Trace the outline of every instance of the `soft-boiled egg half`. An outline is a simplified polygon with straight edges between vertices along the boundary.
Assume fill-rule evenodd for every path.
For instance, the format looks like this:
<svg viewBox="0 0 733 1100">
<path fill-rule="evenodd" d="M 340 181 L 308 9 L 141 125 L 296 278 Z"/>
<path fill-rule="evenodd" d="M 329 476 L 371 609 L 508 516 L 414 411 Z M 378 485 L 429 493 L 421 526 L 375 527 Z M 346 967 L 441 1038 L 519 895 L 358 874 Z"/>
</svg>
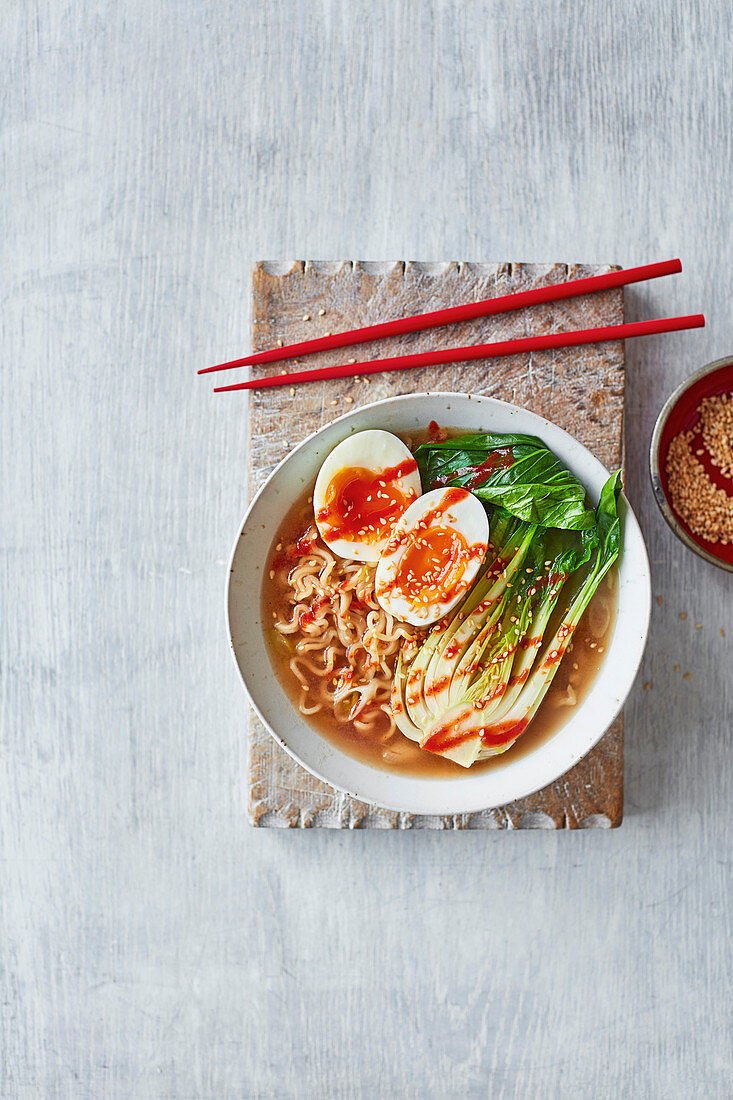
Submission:
<svg viewBox="0 0 733 1100">
<path fill-rule="evenodd" d="M 407 447 L 397 436 L 382 430 L 367 430 L 355 434 L 338 444 L 326 458 L 317 477 L 313 497 L 315 521 L 322 539 L 333 552 L 344 558 L 368 562 L 377 562 L 395 524 L 421 493 L 421 484 L 416 461 Z"/>
<path fill-rule="evenodd" d="M 487 514 L 478 498 L 462 488 L 446 488 L 430 491 L 411 504 L 395 525 L 377 566 L 375 586 L 376 599 L 382 608 L 399 620 L 417 626 L 426 626 L 439 620 L 455 606 L 472 585 L 487 551 L 489 530 Z"/>
</svg>

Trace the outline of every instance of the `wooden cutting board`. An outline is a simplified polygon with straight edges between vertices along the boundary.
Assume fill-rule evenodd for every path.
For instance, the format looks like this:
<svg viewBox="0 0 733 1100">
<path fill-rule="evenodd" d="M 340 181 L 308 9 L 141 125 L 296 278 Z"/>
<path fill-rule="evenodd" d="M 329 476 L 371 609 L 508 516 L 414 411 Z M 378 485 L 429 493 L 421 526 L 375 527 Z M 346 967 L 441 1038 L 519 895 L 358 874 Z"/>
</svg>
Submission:
<svg viewBox="0 0 733 1100">
<path fill-rule="evenodd" d="M 413 392 L 458 391 L 492 396 L 526 407 L 570 431 L 610 469 L 620 465 L 623 457 L 624 345 L 617 342 L 528 354 L 488 361 L 475 361 L 374 376 L 252 392 L 250 396 L 249 488 L 251 496 L 293 445 L 335 417 L 379 399 Z M 612 270 L 608 267 L 556 264 L 298 262 L 257 262 L 252 272 L 252 343 L 253 351 L 403 316 Z M 503 807 L 463 815 L 425 816 L 397 813 L 362 803 L 313 778 L 284 752 L 249 711 L 249 814 L 253 825 L 264 826 L 354 828 L 566 828 L 619 826 L 623 809 L 623 714 L 619 717 L 595 748 L 569 772 L 540 792 Z M 281 364 L 285 370 L 357 360 L 570 329 L 623 322 L 623 291 L 619 289 L 406 336 Z M 254 375 L 273 373 L 273 365 L 254 369 Z"/>
</svg>

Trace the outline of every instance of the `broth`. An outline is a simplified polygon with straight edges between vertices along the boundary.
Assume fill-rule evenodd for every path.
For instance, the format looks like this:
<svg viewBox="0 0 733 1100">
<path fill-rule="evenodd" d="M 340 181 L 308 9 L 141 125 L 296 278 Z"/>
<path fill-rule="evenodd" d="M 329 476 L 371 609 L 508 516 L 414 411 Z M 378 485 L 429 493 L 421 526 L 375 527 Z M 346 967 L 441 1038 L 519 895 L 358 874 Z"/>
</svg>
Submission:
<svg viewBox="0 0 733 1100">
<path fill-rule="evenodd" d="M 617 569 L 613 567 L 598 587 L 575 632 L 570 646 L 537 713 L 526 730 L 509 750 L 465 769 L 451 761 L 423 750 L 397 730 L 390 731 L 391 722 L 386 714 L 381 715 L 370 730 L 359 729 L 353 722 L 339 720 L 333 710 L 324 708 L 304 717 L 335 747 L 369 765 L 393 772 L 425 778 L 454 778 L 481 770 L 495 768 L 526 755 L 553 736 L 568 718 L 569 709 L 584 701 L 600 669 L 615 621 L 617 602 Z M 289 619 L 293 609 L 288 597 L 287 576 L 291 565 L 282 561 L 282 548 L 299 543 L 313 521 L 313 508 L 310 496 L 303 495 L 289 510 L 272 545 L 262 595 L 262 613 L 273 670 L 298 711 L 301 687 L 290 666 L 293 653 L 282 635 L 270 625 L 279 619 Z M 548 631 L 554 631 L 560 624 L 563 607 L 567 605 L 567 595 L 551 618 Z M 323 678 L 304 669 L 302 673 L 314 692 L 320 687 Z M 571 593 L 570 584 L 580 584 L 580 577 L 567 583 L 564 593 Z M 414 434 L 408 445 L 418 442 Z M 315 701 L 315 694 L 306 700 Z"/>
</svg>

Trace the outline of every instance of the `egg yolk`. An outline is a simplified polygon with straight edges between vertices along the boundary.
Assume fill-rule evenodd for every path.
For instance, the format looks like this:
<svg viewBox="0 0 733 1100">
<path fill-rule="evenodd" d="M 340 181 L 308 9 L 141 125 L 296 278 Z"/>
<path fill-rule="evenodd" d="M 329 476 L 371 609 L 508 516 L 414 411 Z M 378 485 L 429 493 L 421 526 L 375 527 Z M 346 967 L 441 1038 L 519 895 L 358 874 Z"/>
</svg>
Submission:
<svg viewBox="0 0 733 1100">
<path fill-rule="evenodd" d="M 414 491 L 403 492 L 397 482 L 418 468 L 413 458 L 397 466 L 377 472 L 365 468 L 351 467 L 339 471 L 329 483 L 324 496 L 324 506 L 316 513 L 316 520 L 329 528 L 328 536 L 332 539 L 340 539 L 370 544 L 383 540 L 415 497 Z"/>
<path fill-rule="evenodd" d="M 467 564 L 472 556 L 471 550 L 462 534 L 453 528 L 437 527 L 424 531 L 417 530 L 415 538 L 411 539 L 400 558 L 397 572 L 390 586 L 413 603 L 426 605 L 451 599 L 460 591 Z"/>
</svg>

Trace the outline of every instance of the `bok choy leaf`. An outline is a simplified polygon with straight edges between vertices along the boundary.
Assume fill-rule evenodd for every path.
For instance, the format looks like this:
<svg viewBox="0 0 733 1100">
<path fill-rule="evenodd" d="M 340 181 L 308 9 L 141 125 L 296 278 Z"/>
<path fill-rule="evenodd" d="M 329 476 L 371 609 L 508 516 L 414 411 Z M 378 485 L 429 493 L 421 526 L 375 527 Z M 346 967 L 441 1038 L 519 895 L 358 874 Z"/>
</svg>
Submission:
<svg viewBox="0 0 733 1100">
<path fill-rule="evenodd" d="M 547 691 L 581 617 L 599 583 L 618 556 L 622 537 L 617 507 L 622 485 L 619 471 L 605 483 L 596 512 L 591 511 L 592 527 L 560 529 L 517 523 L 505 502 L 492 519 L 493 558 L 460 607 L 435 627 L 412 660 L 400 659 L 393 687 L 392 708 L 397 726 L 425 749 L 443 755 L 468 768 L 476 759 L 506 751 L 531 721 Z M 568 577 L 582 566 L 588 571 L 563 613 L 561 623 L 548 643 L 543 638 L 553 611 L 559 603 Z M 550 506 L 544 506 L 544 515 L 555 515 Z"/>
<path fill-rule="evenodd" d="M 579 530 L 593 529 L 595 522 L 593 513 L 585 504 L 585 488 L 548 448 L 538 438 L 522 435 L 481 433 L 421 445 L 414 453 L 425 489 L 449 485 L 456 485 L 469 489 L 486 504 L 501 507 L 518 519 L 546 527 Z"/>
</svg>

